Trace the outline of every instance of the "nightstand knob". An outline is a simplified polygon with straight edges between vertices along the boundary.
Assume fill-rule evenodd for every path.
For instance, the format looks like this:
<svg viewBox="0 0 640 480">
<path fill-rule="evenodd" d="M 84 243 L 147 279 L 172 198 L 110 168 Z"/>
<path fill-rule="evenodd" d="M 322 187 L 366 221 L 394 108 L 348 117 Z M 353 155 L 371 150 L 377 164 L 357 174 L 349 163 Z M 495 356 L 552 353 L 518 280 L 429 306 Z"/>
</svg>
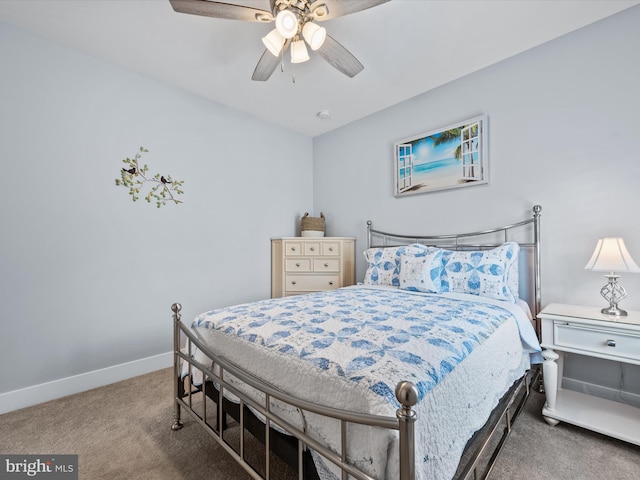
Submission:
<svg viewBox="0 0 640 480">
<path fill-rule="evenodd" d="M 606 345 L 610 347 L 616 347 L 616 341 L 614 340 L 609 339 L 606 341 Z"/>
<path fill-rule="evenodd" d="M 328 262 L 327 264 L 326 262 L 324 265 L 325 268 L 328 268 L 329 266 Z"/>
<path fill-rule="evenodd" d="M 296 285 L 296 281 L 292 281 L 292 283 L 291 281 L 292 285 Z"/>
<path fill-rule="evenodd" d="M 300 263 L 296 263 L 296 267 L 300 267 Z"/>
<path fill-rule="evenodd" d="M 316 249 L 314 247 L 310 247 L 310 251 L 314 251 Z"/>
<path fill-rule="evenodd" d="M 329 285 L 333 285 L 335 283 L 333 281 L 329 281 Z"/>
</svg>

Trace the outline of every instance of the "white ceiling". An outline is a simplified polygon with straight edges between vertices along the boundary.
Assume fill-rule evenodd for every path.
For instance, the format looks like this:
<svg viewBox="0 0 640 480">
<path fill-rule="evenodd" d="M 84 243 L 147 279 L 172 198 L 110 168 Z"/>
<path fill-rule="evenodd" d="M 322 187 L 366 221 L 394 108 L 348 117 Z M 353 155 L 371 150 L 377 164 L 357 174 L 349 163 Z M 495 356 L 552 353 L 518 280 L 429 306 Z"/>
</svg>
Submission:
<svg viewBox="0 0 640 480">
<path fill-rule="evenodd" d="M 635 0 L 394 0 L 371 9 L 324 22 L 329 34 L 355 55 L 365 67 L 355 78 L 347 78 L 314 53 L 310 51 L 311 61 L 293 66 L 286 60 L 283 73 L 278 68 L 267 83 L 250 80 L 254 68 L 264 49 L 261 39 L 274 25 L 202 17 L 174 12 L 168 0 L 0 0 L 0 20 L 236 109 L 310 136 L 316 136 L 446 83 L 640 3 Z M 268 0 L 229 0 L 233 3 L 269 10 Z M 321 109 L 330 111 L 329 119 L 320 119 L 316 115 Z"/>
</svg>

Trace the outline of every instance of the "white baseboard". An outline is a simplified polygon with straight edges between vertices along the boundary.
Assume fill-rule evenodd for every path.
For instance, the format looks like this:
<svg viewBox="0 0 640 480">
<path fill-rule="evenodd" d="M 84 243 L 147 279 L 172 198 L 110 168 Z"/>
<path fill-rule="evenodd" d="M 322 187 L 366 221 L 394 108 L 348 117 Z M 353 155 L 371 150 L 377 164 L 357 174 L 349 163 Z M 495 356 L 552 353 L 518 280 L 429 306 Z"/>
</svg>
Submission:
<svg viewBox="0 0 640 480">
<path fill-rule="evenodd" d="M 161 354 L 73 376 L 60 379 L 29 387 L 0 394 L 0 414 L 9 412 L 73 394 L 85 391 L 172 366 L 173 362 L 173 352 Z"/>
<path fill-rule="evenodd" d="M 563 377 L 563 388 L 570 390 L 595 396 L 609 400 L 625 403 L 638 407 L 640 407 L 640 395 L 635 393 L 623 391 L 587 382 L 566 377 Z"/>
</svg>

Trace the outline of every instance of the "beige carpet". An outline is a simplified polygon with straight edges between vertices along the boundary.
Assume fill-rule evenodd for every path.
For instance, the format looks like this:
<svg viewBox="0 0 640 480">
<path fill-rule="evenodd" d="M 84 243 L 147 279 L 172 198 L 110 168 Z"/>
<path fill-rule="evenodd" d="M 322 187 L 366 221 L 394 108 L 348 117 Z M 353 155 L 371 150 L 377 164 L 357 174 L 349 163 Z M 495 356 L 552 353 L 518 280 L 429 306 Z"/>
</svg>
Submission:
<svg viewBox="0 0 640 480">
<path fill-rule="evenodd" d="M 139 480 L 250 479 L 249 475 L 198 425 L 185 416 L 185 428 L 175 432 L 170 429 L 172 421 L 172 374 L 169 368 L 111 385 L 0 416 L 0 454 L 79 454 L 79 479 Z M 542 395 L 534 393 L 516 423 L 510 438 L 491 475 L 490 479 L 541 478 L 548 480 L 637 480 L 640 476 L 640 448 L 565 424 L 550 428 L 541 418 Z M 272 478 L 294 478 L 296 474 L 274 459 Z"/>
</svg>

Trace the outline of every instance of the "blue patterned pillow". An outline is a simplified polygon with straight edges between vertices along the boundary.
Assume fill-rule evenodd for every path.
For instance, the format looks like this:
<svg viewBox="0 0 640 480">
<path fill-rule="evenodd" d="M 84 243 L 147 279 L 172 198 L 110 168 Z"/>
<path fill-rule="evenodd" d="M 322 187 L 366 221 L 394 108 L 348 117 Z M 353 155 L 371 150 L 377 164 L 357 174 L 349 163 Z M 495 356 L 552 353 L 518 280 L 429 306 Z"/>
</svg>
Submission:
<svg viewBox="0 0 640 480">
<path fill-rule="evenodd" d="M 441 293 L 442 257 L 442 249 L 432 249 L 425 256 L 400 255 L 400 271 L 399 276 L 400 288 L 405 290 L 434 293 Z"/>
<path fill-rule="evenodd" d="M 499 247 L 489 250 L 463 251 L 443 251 L 442 291 L 472 294 L 511 302 L 515 303 L 517 297 L 517 283 L 510 279 L 515 268 L 515 274 L 517 278 L 517 266 L 519 249 L 519 245 L 514 242 L 507 242 Z M 515 289 L 515 294 L 511 289 Z"/>
<path fill-rule="evenodd" d="M 400 274 L 400 255 L 422 256 L 426 255 L 430 248 L 420 244 L 412 244 L 412 245 L 389 247 L 377 247 L 368 249 L 363 253 L 368 263 L 368 267 L 364 277 L 363 283 L 366 285 L 371 285 L 400 286 L 399 276 Z"/>
</svg>

